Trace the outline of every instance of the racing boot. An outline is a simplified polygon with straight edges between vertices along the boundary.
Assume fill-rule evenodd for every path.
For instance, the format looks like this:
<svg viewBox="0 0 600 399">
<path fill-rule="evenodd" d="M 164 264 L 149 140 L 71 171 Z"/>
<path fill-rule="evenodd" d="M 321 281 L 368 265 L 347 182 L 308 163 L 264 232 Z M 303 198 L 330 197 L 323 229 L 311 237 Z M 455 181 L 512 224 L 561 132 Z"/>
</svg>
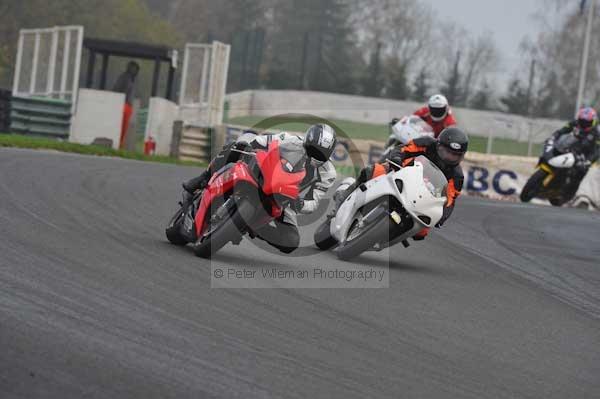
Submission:
<svg viewBox="0 0 600 399">
<path fill-rule="evenodd" d="M 339 207 L 348 196 L 357 188 L 356 180 L 350 177 L 343 180 L 336 190 L 333 197 L 334 205 L 330 212 L 325 216 L 329 219 L 334 217 Z"/>
<path fill-rule="evenodd" d="M 180 203 L 183 209 L 188 209 L 192 203 L 194 198 L 194 195 L 197 190 L 201 190 L 205 188 L 211 176 L 210 169 L 206 169 L 205 171 L 201 173 L 198 177 L 193 178 L 181 184 L 183 188 L 183 199 L 181 203 Z"/>
<path fill-rule="evenodd" d="M 344 179 L 338 187 L 334 195 L 335 205 L 331 212 L 326 216 L 331 219 L 336 213 L 338 208 L 343 202 L 357 187 L 371 179 L 377 177 L 386 173 L 385 167 L 381 164 L 373 164 L 362 169 L 357 178 L 355 179 L 351 177 Z"/>
<path fill-rule="evenodd" d="M 196 190 L 200 190 L 206 187 L 211 176 L 210 168 L 208 168 L 198 176 L 187 181 L 182 184 L 184 190 L 190 194 L 194 194 Z"/>
</svg>

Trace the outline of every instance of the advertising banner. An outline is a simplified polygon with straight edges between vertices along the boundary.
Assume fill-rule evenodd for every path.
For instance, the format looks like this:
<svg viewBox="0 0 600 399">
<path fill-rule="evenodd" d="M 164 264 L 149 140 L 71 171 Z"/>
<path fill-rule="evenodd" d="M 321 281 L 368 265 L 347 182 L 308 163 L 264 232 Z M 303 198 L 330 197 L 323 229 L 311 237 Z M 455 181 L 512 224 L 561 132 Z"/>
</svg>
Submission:
<svg viewBox="0 0 600 399">
<path fill-rule="evenodd" d="M 521 189 L 535 170 L 538 158 L 488 154 L 468 152 L 462 164 L 465 178 L 463 189 L 463 193 L 471 195 L 506 201 L 518 202 Z M 337 146 L 331 158 L 340 176 L 355 176 L 363 166 L 377 162 L 385 149 L 381 142 L 370 140 L 339 138 Z M 589 171 L 582 183 L 572 205 L 584 208 L 598 209 L 600 204 L 600 168 L 594 166 Z M 224 142 L 228 143 L 235 140 L 246 128 L 241 126 L 227 125 L 224 127 L 225 135 Z M 300 136 L 304 133 L 288 132 Z M 266 133 L 280 133 L 274 130 Z M 547 201 L 533 201 L 548 204 Z"/>
</svg>

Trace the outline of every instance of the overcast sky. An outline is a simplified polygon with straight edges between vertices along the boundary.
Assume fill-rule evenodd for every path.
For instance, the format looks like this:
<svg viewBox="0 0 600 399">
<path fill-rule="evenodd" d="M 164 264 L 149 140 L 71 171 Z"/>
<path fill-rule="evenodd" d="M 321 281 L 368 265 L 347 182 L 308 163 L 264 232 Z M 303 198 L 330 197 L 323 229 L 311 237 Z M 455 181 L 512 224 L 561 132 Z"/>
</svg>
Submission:
<svg viewBox="0 0 600 399">
<path fill-rule="evenodd" d="M 519 64 L 519 56 L 518 47 L 523 37 L 528 34 L 533 38 L 536 34 L 538 25 L 532 20 L 532 16 L 543 3 L 539 0 L 419 0 L 431 5 L 442 18 L 455 21 L 471 32 L 476 35 L 487 30 L 491 31 L 501 52 L 506 72 L 498 78 L 502 80 L 508 79 Z"/>
</svg>

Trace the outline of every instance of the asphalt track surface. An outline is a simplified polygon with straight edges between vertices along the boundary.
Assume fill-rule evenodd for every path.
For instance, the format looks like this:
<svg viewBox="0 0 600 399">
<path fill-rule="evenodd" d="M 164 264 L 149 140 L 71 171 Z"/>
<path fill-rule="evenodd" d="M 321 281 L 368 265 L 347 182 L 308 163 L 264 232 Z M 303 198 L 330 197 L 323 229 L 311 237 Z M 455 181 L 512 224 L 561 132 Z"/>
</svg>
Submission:
<svg viewBox="0 0 600 399">
<path fill-rule="evenodd" d="M 451 222 L 424 242 L 392 249 L 388 289 L 210 289 L 210 263 L 165 242 L 163 228 L 177 201 L 180 181 L 197 173 L 193 168 L 27 150 L 0 149 L 0 398 L 280 398 L 599 398 L 600 390 L 600 216 L 591 212 L 462 198 Z M 214 260 L 222 264 L 303 266 L 318 263 L 332 267 L 345 266 L 332 254 L 305 248 L 300 256 L 286 258 L 266 252 L 246 240 L 239 246 L 227 246 Z M 389 258 L 383 253 L 370 253 L 356 261 L 369 267 L 384 268 Z"/>
</svg>

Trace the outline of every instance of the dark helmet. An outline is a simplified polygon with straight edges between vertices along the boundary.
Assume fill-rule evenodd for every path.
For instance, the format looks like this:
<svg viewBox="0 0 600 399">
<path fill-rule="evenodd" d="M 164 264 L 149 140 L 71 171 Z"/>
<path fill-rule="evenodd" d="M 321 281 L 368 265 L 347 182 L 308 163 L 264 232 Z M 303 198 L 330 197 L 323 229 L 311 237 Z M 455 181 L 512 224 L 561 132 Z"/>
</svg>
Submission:
<svg viewBox="0 0 600 399">
<path fill-rule="evenodd" d="M 308 156 L 319 163 L 323 163 L 327 161 L 333 152 L 336 144 L 336 134 L 333 128 L 325 124 L 317 124 L 310 127 L 306 132 L 304 140 L 304 147 Z"/>
<path fill-rule="evenodd" d="M 448 127 L 442 131 L 438 137 L 437 152 L 438 156 L 443 163 L 448 166 L 456 166 L 462 161 L 468 148 L 469 138 L 462 130 L 456 127 Z"/>
<path fill-rule="evenodd" d="M 127 71 L 130 75 L 135 76 L 137 75 L 140 69 L 140 67 L 138 63 L 134 61 L 130 61 L 127 65 Z"/>
</svg>

